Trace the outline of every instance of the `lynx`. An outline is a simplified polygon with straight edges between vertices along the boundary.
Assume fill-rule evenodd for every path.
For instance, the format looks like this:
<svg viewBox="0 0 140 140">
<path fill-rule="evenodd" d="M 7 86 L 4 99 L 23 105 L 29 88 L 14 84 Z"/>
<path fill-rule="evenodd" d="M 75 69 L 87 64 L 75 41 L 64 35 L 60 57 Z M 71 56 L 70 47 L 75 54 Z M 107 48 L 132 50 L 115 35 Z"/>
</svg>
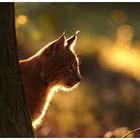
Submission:
<svg viewBox="0 0 140 140">
<path fill-rule="evenodd" d="M 77 37 L 77 33 L 71 37 L 67 39 L 66 38 L 64 33 L 61 37 L 45 46 L 34 55 L 28 59 L 19 61 L 20 65 L 25 92 L 25 95 L 30 114 L 31 114 L 32 123 L 34 128 L 36 128 L 41 122 L 45 114 L 50 101 L 55 91 L 61 88 L 68 89 L 68 90 L 76 86 L 81 81 L 81 77 L 79 69 L 79 62 L 77 57 L 74 51 L 74 47 Z"/>
</svg>

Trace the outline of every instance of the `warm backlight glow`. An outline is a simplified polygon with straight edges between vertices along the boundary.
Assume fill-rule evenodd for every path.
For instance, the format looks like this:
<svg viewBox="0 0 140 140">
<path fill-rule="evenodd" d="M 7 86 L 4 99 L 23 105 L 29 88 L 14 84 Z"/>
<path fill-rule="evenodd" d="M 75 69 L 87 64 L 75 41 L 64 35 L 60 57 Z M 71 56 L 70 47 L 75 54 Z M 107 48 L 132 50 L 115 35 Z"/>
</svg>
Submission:
<svg viewBox="0 0 140 140">
<path fill-rule="evenodd" d="M 48 96 L 47 98 L 46 96 L 46 102 L 42 112 L 40 116 L 34 121 L 33 120 L 32 126 L 33 124 L 33 128 L 35 128 L 39 125 L 40 125 L 42 120 L 45 115 L 46 111 L 53 96 L 58 90 L 59 90 L 63 91 L 61 90 L 66 91 L 70 91 L 77 87 L 78 84 L 77 84 L 71 88 L 66 88 L 62 86 L 58 85 L 57 85 L 50 89 Z"/>
<path fill-rule="evenodd" d="M 32 125 L 33 125 L 33 128 L 35 128 L 39 125 L 41 124 L 42 119 L 44 116 L 49 105 L 50 101 L 52 98 L 55 92 L 57 92 L 60 87 L 61 86 L 54 86 L 54 87 L 50 89 L 50 91 L 48 95 L 48 97 L 46 97 L 46 101 L 45 105 L 41 114 L 38 118 L 38 119 L 35 120 Z"/>
</svg>

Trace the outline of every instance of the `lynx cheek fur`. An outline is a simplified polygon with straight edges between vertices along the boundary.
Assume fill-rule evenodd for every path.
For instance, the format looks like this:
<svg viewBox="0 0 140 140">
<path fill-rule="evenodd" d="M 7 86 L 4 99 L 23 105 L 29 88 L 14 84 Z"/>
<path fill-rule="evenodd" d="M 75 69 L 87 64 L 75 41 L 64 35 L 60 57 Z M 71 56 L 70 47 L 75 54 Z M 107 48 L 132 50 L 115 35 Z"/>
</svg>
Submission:
<svg viewBox="0 0 140 140">
<path fill-rule="evenodd" d="M 77 57 L 74 51 L 74 47 L 77 37 L 77 33 L 71 37 L 67 39 L 66 39 L 64 34 L 58 39 L 52 42 L 44 47 L 33 56 L 26 60 L 22 60 L 19 62 L 22 73 L 22 77 L 25 90 L 25 94 L 27 102 L 28 107 L 31 115 L 33 127 L 35 128 L 40 124 L 42 119 L 44 116 L 50 101 L 55 91 L 59 89 L 60 88 L 70 89 L 77 85 L 81 80 L 81 77 L 79 69 L 79 62 Z"/>
</svg>

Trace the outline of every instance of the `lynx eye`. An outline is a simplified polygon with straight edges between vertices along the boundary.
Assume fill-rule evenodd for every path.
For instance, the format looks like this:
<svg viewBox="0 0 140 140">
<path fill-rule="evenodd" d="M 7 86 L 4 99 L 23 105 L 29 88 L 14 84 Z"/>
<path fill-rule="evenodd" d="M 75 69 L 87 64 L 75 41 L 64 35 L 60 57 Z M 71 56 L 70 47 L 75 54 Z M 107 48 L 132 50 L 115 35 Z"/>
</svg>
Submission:
<svg viewBox="0 0 140 140">
<path fill-rule="evenodd" d="M 73 69 L 72 65 L 69 65 L 65 67 L 70 71 L 73 71 Z"/>
</svg>

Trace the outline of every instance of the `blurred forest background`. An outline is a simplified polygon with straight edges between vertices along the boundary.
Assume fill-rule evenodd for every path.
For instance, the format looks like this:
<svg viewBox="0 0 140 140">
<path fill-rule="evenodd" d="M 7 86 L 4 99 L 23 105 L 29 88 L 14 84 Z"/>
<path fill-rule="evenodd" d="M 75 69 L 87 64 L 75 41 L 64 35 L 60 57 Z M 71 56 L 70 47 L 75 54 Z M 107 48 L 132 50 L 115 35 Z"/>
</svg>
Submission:
<svg viewBox="0 0 140 140">
<path fill-rule="evenodd" d="M 37 137 L 120 137 L 132 130 L 140 127 L 140 15 L 139 17 L 140 9 L 140 3 L 16 3 L 16 27 L 17 33 L 19 58 L 24 59 L 31 56 L 48 43 L 58 38 L 65 30 L 67 38 L 74 34 L 76 30 L 80 30 L 80 31 L 75 49 L 79 56 L 81 62 L 81 66 L 80 68 L 83 79 L 78 88 L 69 93 L 60 92 L 55 94 L 50 104 L 44 123 L 40 126 L 36 132 Z M 140 132 L 136 132 L 135 134 L 132 134 L 128 137 L 140 137 Z"/>
</svg>

